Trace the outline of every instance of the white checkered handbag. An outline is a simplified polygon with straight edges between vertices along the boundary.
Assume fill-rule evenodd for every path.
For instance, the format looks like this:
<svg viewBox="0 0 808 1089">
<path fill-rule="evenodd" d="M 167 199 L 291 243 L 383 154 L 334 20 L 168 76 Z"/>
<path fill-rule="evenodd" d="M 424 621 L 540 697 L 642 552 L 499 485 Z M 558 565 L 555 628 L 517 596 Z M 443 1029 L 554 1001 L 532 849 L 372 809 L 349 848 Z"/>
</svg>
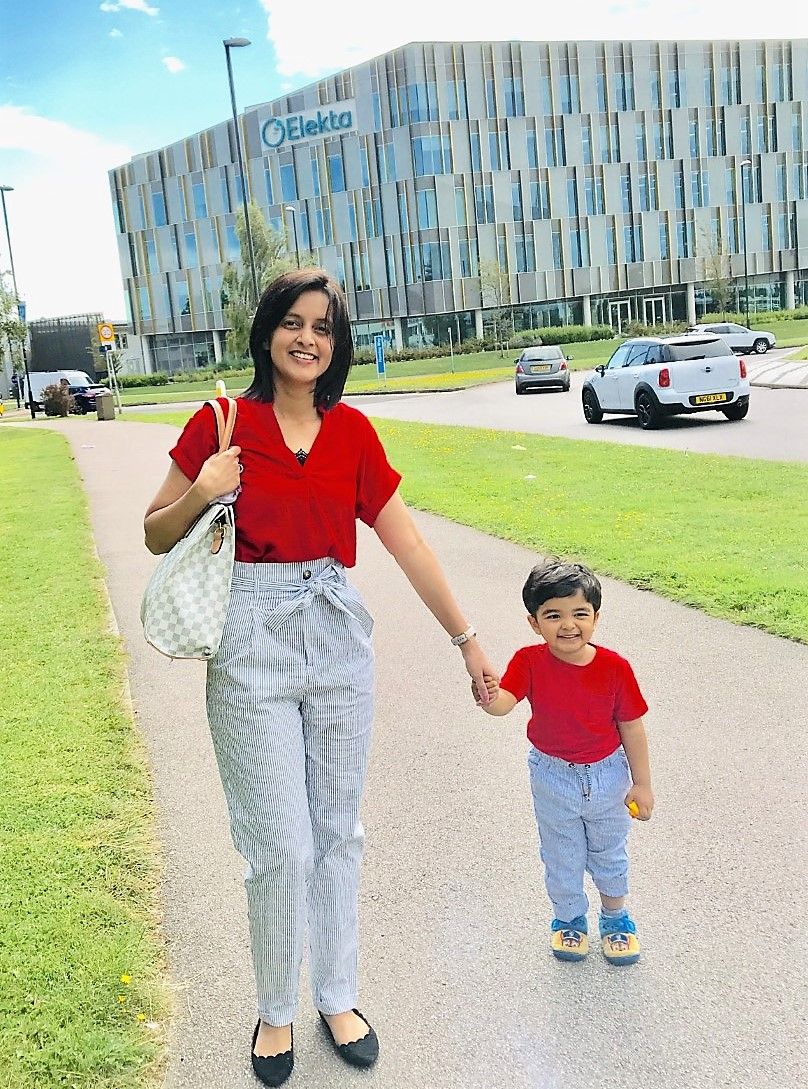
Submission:
<svg viewBox="0 0 808 1089">
<path fill-rule="evenodd" d="M 172 658 L 209 659 L 215 655 L 219 647 L 228 606 L 235 551 L 235 523 L 232 504 L 215 501 L 204 510 L 188 531 L 158 563 L 145 589 L 140 613 L 146 641 L 162 653 Z M 229 448 L 238 408 L 234 399 L 228 399 L 227 422 L 217 400 L 208 401 L 216 415 L 220 453 Z"/>
</svg>

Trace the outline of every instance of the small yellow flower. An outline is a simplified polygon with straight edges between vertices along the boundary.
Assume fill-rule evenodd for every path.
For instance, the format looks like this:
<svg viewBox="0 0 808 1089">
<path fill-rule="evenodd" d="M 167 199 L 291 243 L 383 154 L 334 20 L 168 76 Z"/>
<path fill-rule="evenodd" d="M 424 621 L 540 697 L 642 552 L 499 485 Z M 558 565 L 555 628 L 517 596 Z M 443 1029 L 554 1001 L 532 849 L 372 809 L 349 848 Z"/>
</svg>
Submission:
<svg viewBox="0 0 808 1089">
<path fill-rule="evenodd" d="M 140 1022 L 145 1022 L 146 1018 L 146 1014 L 141 1012 L 137 1014 L 137 1021 Z"/>
<path fill-rule="evenodd" d="M 117 997 L 118 1002 L 122 1005 L 126 1003 L 127 999 L 125 994 L 119 994 Z"/>
<path fill-rule="evenodd" d="M 131 976 L 126 973 L 120 976 L 120 982 L 125 985 L 129 985 L 131 982 Z"/>
</svg>

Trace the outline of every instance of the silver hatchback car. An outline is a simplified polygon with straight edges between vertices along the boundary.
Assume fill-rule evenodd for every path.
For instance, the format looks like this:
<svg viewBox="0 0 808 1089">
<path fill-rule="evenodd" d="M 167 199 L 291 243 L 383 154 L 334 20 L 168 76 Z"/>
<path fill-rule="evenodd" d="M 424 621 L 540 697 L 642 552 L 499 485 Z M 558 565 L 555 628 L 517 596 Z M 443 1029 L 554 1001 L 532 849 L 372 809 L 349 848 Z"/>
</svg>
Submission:
<svg viewBox="0 0 808 1089">
<path fill-rule="evenodd" d="M 567 393 L 570 389 L 570 372 L 567 358 L 559 346 L 550 345 L 525 348 L 516 361 L 515 380 L 515 391 L 519 396 L 531 389 L 548 388 L 558 388 Z"/>
</svg>

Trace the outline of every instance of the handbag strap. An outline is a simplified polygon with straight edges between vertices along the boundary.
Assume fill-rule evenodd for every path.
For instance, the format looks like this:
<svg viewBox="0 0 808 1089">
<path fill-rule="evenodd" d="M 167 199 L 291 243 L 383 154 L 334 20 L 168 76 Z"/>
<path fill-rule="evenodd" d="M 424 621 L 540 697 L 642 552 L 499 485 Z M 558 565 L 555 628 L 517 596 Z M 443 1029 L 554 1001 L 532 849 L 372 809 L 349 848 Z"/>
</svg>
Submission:
<svg viewBox="0 0 808 1089">
<path fill-rule="evenodd" d="M 228 397 L 228 416 L 225 422 L 224 414 L 218 400 L 210 399 L 205 403 L 212 407 L 216 418 L 217 432 L 219 443 L 219 453 L 225 452 L 230 446 L 237 415 L 237 404 L 234 399 Z"/>
</svg>

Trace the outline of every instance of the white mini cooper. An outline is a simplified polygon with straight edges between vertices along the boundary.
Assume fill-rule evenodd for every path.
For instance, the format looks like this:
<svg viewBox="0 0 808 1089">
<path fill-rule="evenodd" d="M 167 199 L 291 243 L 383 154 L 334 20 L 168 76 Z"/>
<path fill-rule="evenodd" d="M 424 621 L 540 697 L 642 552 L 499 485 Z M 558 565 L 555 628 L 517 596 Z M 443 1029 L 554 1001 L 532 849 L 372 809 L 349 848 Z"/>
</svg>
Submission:
<svg viewBox="0 0 808 1089">
<path fill-rule="evenodd" d="M 732 421 L 742 420 L 748 413 L 750 390 L 745 361 L 736 357 L 723 339 L 713 335 L 682 335 L 662 338 L 648 337 L 628 339 L 619 346 L 605 365 L 598 366 L 585 382 L 582 391 L 583 414 L 588 423 L 595 424 L 602 422 L 605 413 L 636 415 L 642 428 L 654 429 L 666 416 L 716 410 Z"/>
</svg>

